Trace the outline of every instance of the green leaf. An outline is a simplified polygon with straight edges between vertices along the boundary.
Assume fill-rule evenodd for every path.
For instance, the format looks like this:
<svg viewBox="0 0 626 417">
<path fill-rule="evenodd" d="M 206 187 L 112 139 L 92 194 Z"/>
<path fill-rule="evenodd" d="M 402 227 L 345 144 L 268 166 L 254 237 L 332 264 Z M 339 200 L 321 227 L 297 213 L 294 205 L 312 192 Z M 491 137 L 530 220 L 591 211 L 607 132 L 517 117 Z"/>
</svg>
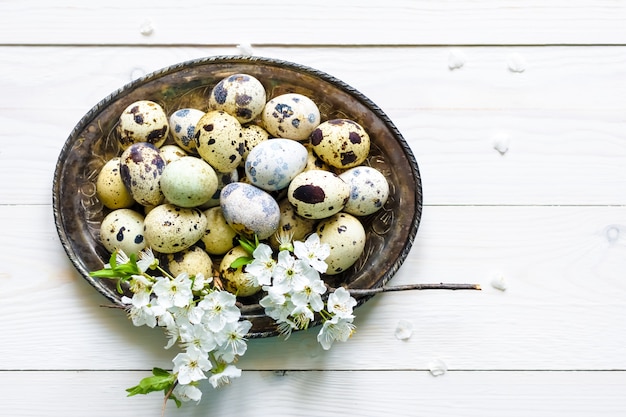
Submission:
<svg viewBox="0 0 626 417">
<path fill-rule="evenodd" d="M 154 376 L 159 376 L 168 377 L 172 375 L 170 372 L 161 368 L 155 367 L 152 371 Z"/>
<path fill-rule="evenodd" d="M 176 375 L 158 368 L 153 368 L 153 376 L 143 378 L 136 386 L 126 389 L 128 396 L 133 396 L 139 394 L 147 394 L 151 392 L 162 391 L 168 391 L 175 382 L 177 377 Z"/>
<path fill-rule="evenodd" d="M 117 264 L 117 251 L 114 251 L 111 255 L 109 261 L 110 266 L 111 268 L 115 268 Z"/>
<path fill-rule="evenodd" d="M 93 277 L 100 278 L 105 278 L 114 279 L 119 278 L 119 273 L 114 270 L 110 269 L 101 269 L 103 270 L 93 271 L 88 274 Z"/>
<path fill-rule="evenodd" d="M 250 257 L 244 256 L 238 258 L 231 263 L 230 268 L 236 269 L 252 262 L 254 259 Z"/>
<path fill-rule="evenodd" d="M 243 249 L 251 256 L 256 248 L 255 244 L 244 238 L 242 239 L 240 239 L 239 242 Z"/>
</svg>

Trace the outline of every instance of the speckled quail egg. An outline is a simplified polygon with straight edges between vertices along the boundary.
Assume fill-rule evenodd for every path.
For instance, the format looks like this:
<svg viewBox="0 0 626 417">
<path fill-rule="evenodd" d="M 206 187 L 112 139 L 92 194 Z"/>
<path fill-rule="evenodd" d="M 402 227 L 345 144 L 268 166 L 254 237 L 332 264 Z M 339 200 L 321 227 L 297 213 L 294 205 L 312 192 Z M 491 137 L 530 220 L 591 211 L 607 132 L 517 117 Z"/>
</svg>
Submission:
<svg viewBox="0 0 626 417">
<path fill-rule="evenodd" d="M 207 219 L 207 226 L 205 232 L 201 238 L 202 248 L 211 255 L 223 255 L 238 244 L 238 237 L 237 233 L 226 221 L 221 211 L 221 207 L 217 206 L 205 210 L 204 213 Z"/>
<path fill-rule="evenodd" d="M 315 103 L 309 98 L 301 94 L 293 93 L 288 93 L 273 98 L 266 103 L 262 113 L 262 119 L 265 129 L 273 136 L 298 140 L 306 140 L 314 129 L 320 124 L 320 114 L 319 109 Z"/>
<path fill-rule="evenodd" d="M 199 209 L 178 207 L 172 204 L 162 204 L 152 209 L 146 216 L 144 222 L 144 235 L 148 245 L 157 252 L 164 253 L 174 253 L 187 249 L 200 240 L 206 229 L 207 224 L 207 220 L 203 212 Z"/>
<path fill-rule="evenodd" d="M 261 240 L 269 237 L 277 230 L 280 218 L 280 210 L 276 201 L 272 196 L 263 190 L 252 185 L 240 182 L 227 184 L 222 190 L 220 200 L 220 205 L 224 217 L 229 225 L 237 232 L 249 238 L 254 238 L 255 234 Z"/>
<path fill-rule="evenodd" d="M 123 181 L 135 201 L 142 205 L 159 205 L 163 200 L 163 194 L 161 190 L 159 182 L 165 166 L 165 162 L 161 156 L 159 151 L 154 145 L 143 142 L 130 145 L 122 154 L 120 158 L 120 172 Z"/>
<path fill-rule="evenodd" d="M 363 252 L 366 241 L 366 234 L 362 223 L 355 217 L 349 214 L 342 212 L 320 222 L 317 227 L 316 231 L 320 238 L 321 244 L 328 244 L 330 247 L 330 254 L 325 260 L 328 266 L 326 273 L 328 275 L 334 275 L 343 272 L 356 262 Z"/>
<path fill-rule="evenodd" d="M 275 249 L 279 248 L 281 241 L 288 239 L 292 241 L 304 241 L 305 237 L 315 229 L 316 220 L 304 218 L 296 213 L 295 209 L 288 199 L 284 198 L 279 202 L 280 214 L 280 220 L 278 229 L 269 239 L 270 245 Z"/>
<path fill-rule="evenodd" d="M 168 136 L 169 126 L 167 115 L 161 106 L 155 102 L 147 100 L 140 100 L 129 105 L 122 113 L 119 118 L 119 123 L 116 129 L 119 136 L 120 144 L 123 150 L 135 143 L 142 142 L 147 142 L 159 147 L 164 143 Z"/>
<path fill-rule="evenodd" d="M 204 275 L 205 278 L 209 278 L 213 276 L 212 267 L 212 259 L 203 249 L 197 246 L 193 246 L 185 250 L 167 255 L 165 258 L 165 263 L 164 267 L 169 271 L 171 275 L 176 276 L 182 273 L 186 273 L 190 276 L 194 276 L 200 273 Z"/>
<path fill-rule="evenodd" d="M 346 119 L 333 119 L 322 123 L 314 129 L 310 136 L 310 141 L 316 154 L 325 162 L 329 165 L 338 168 L 349 168 L 357 166 L 363 163 L 369 154 L 370 146 L 370 139 L 368 134 L 362 126 L 352 120 Z"/>
<path fill-rule="evenodd" d="M 190 108 L 185 108 L 175 111 L 169 118 L 170 131 L 177 145 L 181 147 L 185 152 L 194 153 L 196 148 L 196 144 L 194 138 L 196 126 L 201 117 L 206 113 L 198 109 Z"/>
<path fill-rule="evenodd" d="M 266 94 L 265 89 L 259 80 L 252 76 L 247 74 L 233 74 L 223 79 L 215 85 L 209 98 L 209 108 L 212 110 L 222 110 L 237 118 L 241 124 L 254 120 L 262 111 L 266 103 Z"/>
<path fill-rule="evenodd" d="M 146 240 L 144 237 L 144 216 L 136 211 L 126 208 L 120 208 L 112 211 L 106 215 L 101 224 L 100 229 L 100 240 L 104 247 L 112 254 L 115 250 L 122 249 L 127 255 L 136 254 L 146 247 Z"/>
<path fill-rule="evenodd" d="M 207 162 L 202 159 L 191 156 L 187 156 L 167 164 L 162 174 L 160 181 L 160 186 L 163 193 L 168 202 L 181 207 L 197 207 L 207 202 L 213 195 L 216 191 L 218 186 L 218 177 L 215 171 Z"/>
<path fill-rule="evenodd" d="M 123 182 L 120 172 L 120 157 L 114 157 L 105 163 L 98 175 L 96 182 L 96 194 L 101 203 L 106 207 L 111 209 L 128 208 L 135 204 L 135 201 Z"/>
<path fill-rule="evenodd" d="M 269 140 L 269 134 L 266 130 L 261 127 L 257 125 L 250 125 L 242 127 L 244 146 L 244 152 L 242 155 L 242 161 L 239 165 L 243 166 L 248 155 L 251 150 L 257 145 L 264 141 Z"/>
<path fill-rule="evenodd" d="M 287 197 L 299 215 L 311 219 L 320 219 L 329 217 L 341 211 L 349 198 L 350 187 L 344 181 L 335 174 L 327 171 L 317 170 L 310 170 L 298 174 L 291 182 L 288 188 Z"/>
<path fill-rule="evenodd" d="M 338 176 L 350 186 L 350 197 L 343 210 L 348 213 L 357 216 L 363 216 L 371 214 L 379 210 L 385 203 L 389 195 L 389 185 L 384 175 L 376 169 L 368 166 L 360 166 L 349 169 Z"/>
<path fill-rule="evenodd" d="M 236 268 L 231 267 L 232 263 L 239 258 L 244 257 L 249 257 L 247 251 L 240 246 L 235 246 L 223 257 L 220 266 L 220 277 L 225 290 L 240 297 L 245 297 L 253 295 L 260 291 L 261 287 L 255 284 L 245 272 L 245 266 L 240 266 Z"/>
<path fill-rule="evenodd" d="M 167 164 L 183 157 L 188 156 L 187 152 L 177 145 L 165 145 L 159 148 L 161 156 L 165 162 Z"/>
<path fill-rule="evenodd" d="M 216 170 L 222 172 L 229 172 L 236 168 L 240 164 L 244 150 L 243 134 L 241 125 L 236 118 L 223 111 L 209 111 L 200 119 L 196 127 L 195 138 L 197 151 L 201 157 L 211 165 Z"/>
<path fill-rule="evenodd" d="M 307 149 L 303 145 L 296 141 L 289 139 L 276 138 L 265 141 L 259 144 L 250 151 L 245 163 L 245 169 L 246 175 L 250 183 L 267 191 L 273 191 L 280 190 L 287 187 L 293 178 L 305 168 L 308 157 Z"/>
</svg>

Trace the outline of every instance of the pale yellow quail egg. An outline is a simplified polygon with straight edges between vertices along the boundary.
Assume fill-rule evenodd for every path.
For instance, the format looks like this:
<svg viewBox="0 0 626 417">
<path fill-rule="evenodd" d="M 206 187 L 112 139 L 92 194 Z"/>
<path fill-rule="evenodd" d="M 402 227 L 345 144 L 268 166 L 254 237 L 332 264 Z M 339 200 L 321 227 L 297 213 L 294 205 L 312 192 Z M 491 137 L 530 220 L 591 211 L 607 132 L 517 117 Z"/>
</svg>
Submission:
<svg viewBox="0 0 626 417">
<path fill-rule="evenodd" d="M 342 212 L 320 222 L 317 226 L 316 231 L 320 238 L 321 244 L 328 244 L 330 247 L 330 254 L 325 260 L 328 266 L 326 273 L 328 275 L 334 275 L 342 272 L 346 270 L 356 262 L 363 252 L 366 241 L 366 234 L 362 223 L 355 217 L 349 214 Z"/>
<path fill-rule="evenodd" d="M 209 111 L 200 119 L 196 127 L 194 139 L 195 138 L 197 151 L 202 158 L 206 161 L 216 170 L 222 172 L 229 172 L 236 168 L 241 163 L 244 150 L 243 134 L 241 125 L 236 118 L 223 111 Z"/>
<path fill-rule="evenodd" d="M 192 247 L 176 253 L 168 254 L 165 258 L 165 267 L 173 276 L 177 276 L 183 273 L 187 273 L 190 277 L 202 273 L 206 279 L 213 276 L 212 267 L 212 258 L 203 249 L 197 246 L 192 246 Z"/>
<path fill-rule="evenodd" d="M 184 208 L 169 204 L 162 204 L 152 209 L 146 216 L 144 222 L 144 235 L 148 245 L 157 252 L 164 253 L 175 253 L 186 249 L 198 242 L 206 230 L 207 220 L 204 214 L 201 210 L 193 208 Z"/>
<path fill-rule="evenodd" d="M 144 237 L 144 216 L 136 211 L 127 208 L 115 209 L 104 217 L 100 227 L 100 241 L 107 250 L 111 253 L 119 249 L 123 250 L 127 255 L 136 254 L 146 247 L 146 240 Z"/>
<path fill-rule="evenodd" d="M 113 209 L 124 208 L 128 208 L 135 204 L 135 201 L 125 185 L 120 174 L 120 157 L 114 157 L 105 163 L 98 175 L 96 182 L 96 194 L 101 203 L 108 208 Z"/>
<path fill-rule="evenodd" d="M 233 74 L 223 79 L 215 85 L 209 98 L 209 108 L 212 110 L 222 110 L 237 118 L 240 123 L 246 123 L 255 119 L 262 111 L 266 103 L 266 94 L 265 89 L 259 80 L 252 76 L 247 74 Z"/>
<path fill-rule="evenodd" d="M 119 136 L 120 144 L 123 150 L 135 143 L 146 142 L 159 147 L 164 143 L 168 136 L 169 126 L 167 115 L 161 106 L 155 102 L 147 100 L 140 100 L 129 105 L 122 113 L 119 118 L 119 123 L 116 129 Z"/>
<path fill-rule="evenodd" d="M 235 246 L 224 256 L 220 264 L 220 277 L 225 290 L 240 297 L 245 297 L 253 295 L 261 290 L 261 286 L 256 285 L 245 272 L 245 266 L 240 266 L 236 268 L 231 267 L 234 261 L 242 257 L 249 257 L 247 251 L 240 246 Z"/>
<path fill-rule="evenodd" d="M 346 119 L 335 119 L 323 122 L 313 130 L 310 136 L 310 143 L 312 144 L 314 152 L 325 162 L 329 165 L 338 168 L 349 168 L 357 166 L 363 163 L 369 154 L 370 146 L 370 140 L 369 136 L 362 126 L 352 120 Z"/>
<path fill-rule="evenodd" d="M 221 207 L 217 206 L 205 210 L 204 213 L 207 219 L 207 226 L 205 232 L 201 238 L 202 248 L 211 255 L 223 255 L 235 246 L 238 245 L 237 237 L 237 233 L 226 221 L 221 211 Z"/>
<path fill-rule="evenodd" d="M 272 135 L 276 137 L 287 138 L 297 140 L 306 140 L 314 129 L 320 124 L 320 114 L 319 109 L 315 103 L 309 98 L 301 94 L 293 93 L 288 93 L 273 98 L 267 102 L 262 113 L 263 124 L 266 130 Z"/>
<path fill-rule="evenodd" d="M 316 220 L 304 218 L 296 213 L 295 209 L 288 199 L 285 198 L 279 202 L 280 214 L 280 220 L 278 229 L 269 239 L 270 244 L 274 249 L 278 249 L 283 240 L 302 241 L 314 230 L 316 224 Z"/>
</svg>

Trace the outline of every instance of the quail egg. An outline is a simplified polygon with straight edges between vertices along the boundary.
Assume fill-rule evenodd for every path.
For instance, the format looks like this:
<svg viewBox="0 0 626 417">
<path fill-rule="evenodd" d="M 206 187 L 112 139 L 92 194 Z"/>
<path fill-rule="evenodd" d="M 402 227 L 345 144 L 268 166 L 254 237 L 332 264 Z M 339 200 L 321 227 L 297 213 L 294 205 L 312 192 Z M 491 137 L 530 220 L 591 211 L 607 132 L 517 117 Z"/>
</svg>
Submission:
<svg viewBox="0 0 626 417">
<path fill-rule="evenodd" d="M 169 125 L 167 115 L 161 106 L 155 102 L 147 100 L 140 100 L 129 105 L 122 113 L 119 118 L 119 123 L 116 129 L 122 149 L 126 149 L 132 144 L 140 142 L 146 142 L 158 147 L 162 145 L 168 137 Z"/>
<path fill-rule="evenodd" d="M 195 134 L 195 139 L 197 151 L 203 159 L 209 163 L 216 170 L 222 172 L 229 172 L 236 168 L 241 163 L 244 150 L 243 134 L 241 125 L 236 118 L 223 111 L 209 111 L 200 119 L 196 127 Z"/>
<path fill-rule="evenodd" d="M 191 156 L 187 156 L 170 163 L 165 166 L 160 181 L 161 190 L 168 202 L 176 205 L 180 207 L 197 207 L 207 202 L 213 195 L 216 191 L 218 186 L 218 177 L 214 169 L 206 162 L 202 159 Z"/>
<path fill-rule="evenodd" d="M 326 273 L 328 275 L 334 275 L 343 272 L 354 264 L 362 254 L 366 243 L 366 234 L 362 223 L 355 217 L 349 214 L 342 212 L 320 222 L 317 226 L 316 231 L 320 238 L 320 243 L 330 245 L 330 254 L 325 260 L 328 266 Z"/>
<path fill-rule="evenodd" d="M 252 185 L 240 182 L 227 184 L 222 190 L 220 200 L 220 205 L 224 217 L 229 225 L 237 232 L 249 238 L 254 238 L 255 234 L 261 240 L 269 237 L 277 230 L 280 218 L 280 210 L 276 201 L 272 196 L 263 190 Z"/>
<path fill-rule="evenodd" d="M 212 110 L 223 110 L 236 118 L 242 124 L 254 120 L 262 111 L 266 103 L 266 94 L 265 89 L 259 80 L 252 76 L 247 74 L 233 74 L 221 80 L 212 90 L 209 100 L 209 108 Z"/>
<path fill-rule="evenodd" d="M 161 253 L 174 253 L 187 249 L 200 240 L 206 229 L 207 223 L 206 217 L 201 210 L 193 208 L 182 208 L 169 203 L 160 205 L 152 209 L 146 216 L 144 222 L 144 235 L 148 245 L 154 250 Z"/>
<path fill-rule="evenodd" d="M 98 175 L 96 182 L 96 194 L 101 203 L 108 208 L 113 209 L 124 208 L 128 208 L 135 204 L 135 201 L 125 185 L 120 174 L 120 157 L 114 157 L 105 163 Z"/>
<path fill-rule="evenodd" d="M 350 195 L 350 188 L 344 181 L 335 174 L 327 171 L 317 170 L 310 170 L 298 174 L 291 182 L 288 188 L 287 197 L 299 215 L 311 219 L 320 219 L 329 217 L 341 211 L 348 200 Z"/>
<path fill-rule="evenodd" d="M 111 253 L 119 249 L 123 250 L 127 255 L 136 254 L 146 247 L 146 240 L 144 237 L 144 216 L 136 211 L 126 208 L 120 208 L 112 211 L 106 215 L 101 224 L 100 229 L 100 241 L 107 250 Z"/>
<path fill-rule="evenodd" d="M 187 152 L 194 153 L 196 146 L 194 138 L 196 126 L 201 117 L 206 113 L 200 110 L 192 108 L 184 108 L 176 111 L 170 116 L 169 120 L 170 130 L 177 145 Z"/>
<path fill-rule="evenodd" d="M 338 168 L 351 168 L 362 164 L 368 156 L 370 148 L 370 140 L 369 136 L 363 127 L 354 121 L 347 119 L 334 119 L 323 122 L 313 130 L 310 136 L 310 143 L 312 144 L 314 152 L 325 162 L 329 165 Z"/>
<path fill-rule="evenodd" d="M 154 145 L 143 142 L 130 145 L 122 154 L 120 160 L 120 171 L 123 182 L 136 202 L 142 205 L 157 205 L 161 203 L 163 199 L 163 194 L 160 187 L 160 179 L 166 164 L 159 151 Z"/>
<path fill-rule="evenodd" d="M 379 171 L 374 168 L 367 166 L 359 166 L 349 169 L 338 176 L 350 186 L 350 197 L 344 208 L 345 212 L 358 216 L 363 216 L 371 214 L 379 210 L 385 203 L 389 195 L 389 185 L 384 175 Z"/>
<path fill-rule="evenodd" d="M 262 113 L 262 119 L 265 129 L 272 135 L 276 137 L 287 138 L 297 140 L 306 140 L 314 129 L 320 124 L 320 114 L 319 109 L 315 103 L 309 98 L 301 94 L 293 93 L 288 93 L 273 98 L 266 103 Z"/>
</svg>

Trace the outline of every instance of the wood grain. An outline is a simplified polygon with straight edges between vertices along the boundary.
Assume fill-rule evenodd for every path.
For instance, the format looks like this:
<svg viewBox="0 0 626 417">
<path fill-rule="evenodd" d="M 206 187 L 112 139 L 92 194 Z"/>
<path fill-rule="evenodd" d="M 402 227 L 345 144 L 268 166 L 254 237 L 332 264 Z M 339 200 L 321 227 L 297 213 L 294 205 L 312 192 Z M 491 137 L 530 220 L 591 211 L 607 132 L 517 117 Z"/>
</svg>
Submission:
<svg viewBox="0 0 626 417">
<path fill-rule="evenodd" d="M 183 417 L 214 415 L 225 416 L 294 415 L 306 417 L 327 416 L 341 416 L 351 413 L 371 417 L 386 415 L 419 417 L 435 415 L 445 417 L 471 416 L 490 417 L 526 417 L 533 414 L 549 417 L 582 416 L 619 416 L 626 408 L 626 376 L 624 372 L 449 372 L 437 378 L 424 371 L 390 371 L 384 372 L 369 371 L 331 372 L 297 372 L 248 371 L 230 385 L 215 391 L 203 383 L 204 395 L 199 404 L 187 403 L 177 410 L 173 403 L 167 405 L 166 415 Z M 146 374 L 135 371 L 111 372 L 81 371 L 22 373 L 0 371 L 1 387 L 5 396 L 14 401 L 0 403 L 0 413 L 16 417 L 61 413 L 67 417 L 122 415 L 161 415 L 161 397 L 160 393 L 127 398 L 124 388 L 134 385 Z M 37 392 L 37 401 L 32 401 L 33 392 Z"/>
<path fill-rule="evenodd" d="M 244 376 L 222 390 L 207 389 L 199 406 L 167 407 L 167 416 L 310 416 L 379 415 L 461 417 L 576 416 L 623 417 L 626 413 L 625 305 L 626 237 L 626 76 L 626 2 L 609 0 L 494 0 L 357 2 L 191 1 L 179 4 L 143 0 L 94 2 L 23 0 L 19 2 L 0 1 L 0 270 L 0 416 L 134 416 L 161 415 L 160 395 L 126 398 L 124 389 L 148 375 L 153 365 L 170 369 L 174 352 L 163 350 L 164 338 L 159 330 L 133 327 L 122 311 L 102 307 L 108 302 L 77 274 L 64 252 L 55 231 L 51 205 L 52 178 L 59 151 L 74 126 L 90 108 L 120 87 L 152 71 L 190 59 L 221 54 L 250 54 L 288 60 L 327 72 L 362 92 L 383 109 L 404 135 L 418 159 L 424 187 L 424 212 L 412 251 L 390 284 L 445 282 L 479 283 L 483 291 L 420 291 L 379 294 L 357 310 L 357 332 L 349 342 L 321 351 L 313 331 L 295 333 L 287 342 L 275 338 L 250 340 L 248 353 L 239 361 Z M 413 327 L 409 339 L 399 341 L 394 332 L 402 320 Z M 449 369 L 439 378 L 429 372 L 436 361 Z"/>
<path fill-rule="evenodd" d="M 103 6 L 66 1 L 44 2 L 34 0 L 23 0 L 19 2 L 0 2 L 0 44 L 127 44 L 146 45 L 161 44 L 206 45 L 269 44 L 308 45 L 421 44 L 425 45 L 484 44 L 624 44 L 626 40 L 623 22 L 626 17 L 626 7 L 622 2 L 584 0 L 543 2 L 539 0 L 517 1 L 513 0 L 501 1 L 493 0 L 444 2 L 433 0 L 396 0 L 378 4 L 352 0 L 339 3 L 327 0 L 310 3 L 286 3 L 275 0 L 265 0 L 261 8 L 240 0 L 226 3 L 214 1 L 190 1 L 180 8 L 145 0 L 126 2 L 118 0 L 108 2 Z"/>
</svg>

